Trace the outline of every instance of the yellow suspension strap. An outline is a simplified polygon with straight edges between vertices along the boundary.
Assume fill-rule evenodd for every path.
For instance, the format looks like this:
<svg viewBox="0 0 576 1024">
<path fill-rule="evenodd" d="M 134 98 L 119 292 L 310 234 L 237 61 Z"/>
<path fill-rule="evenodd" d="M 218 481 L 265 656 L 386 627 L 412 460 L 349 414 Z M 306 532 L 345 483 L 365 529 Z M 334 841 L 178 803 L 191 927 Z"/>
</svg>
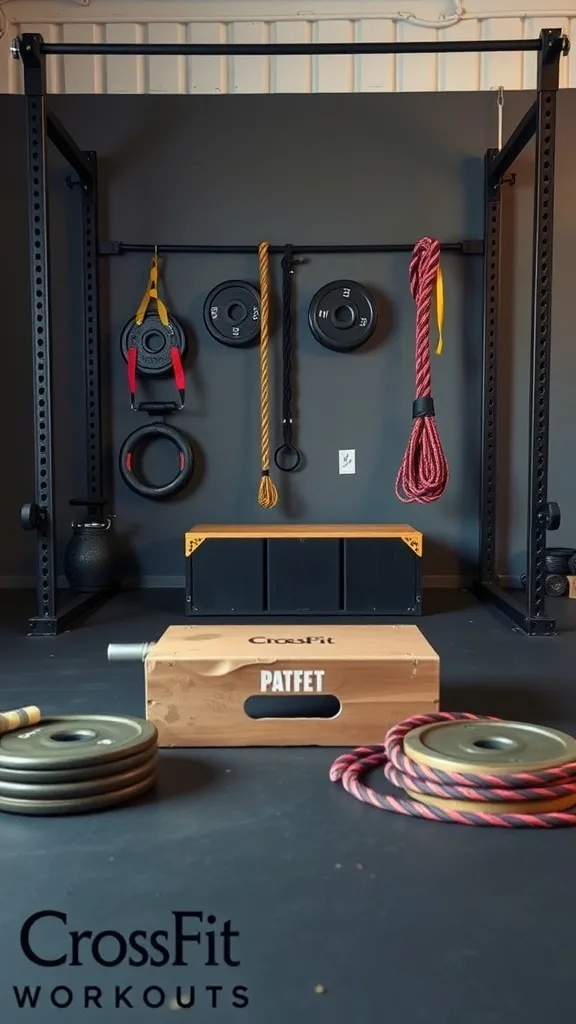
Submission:
<svg viewBox="0 0 576 1024">
<path fill-rule="evenodd" d="M 150 302 L 153 299 L 156 303 L 158 315 L 164 327 L 169 327 L 169 319 L 167 307 L 163 301 L 159 296 L 158 290 L 159 274 L 158 251 L 156 246 L 152 260 L 147 287 L 135 317 L 136 324 L 141 327 Z"/>
<path fill-rule="evenodd" d="M 135 316 L 135 324 L 138 328 L 143 324 L 151 299 L 155 302 L 159 319 L 172 337 L 172 343 L 170 347 L 170 354 L 176 386 L 179 393 L 181 407 L 185 401 L 185 376 L 180 352 L 177 345 L 175 336 L 166 305 L 159 295 L 158 287 L 159 281 L 158 249 L 155 247 L 146 290 Z M 136 382 L 138 351 L 137 346 L 133 344 L 128 349 L 128 378 L 132 408 L 135 409 Z"/>
<path fill-rule="evenodd" d="M 270 476 L 269 406 L 269 301 L 270 284 L 269 261 L 269 243 L 263 241 L 259 247 L 260 294 L 261 298 L 260 331 L 260 399 L 261 421 L 261 458 L 262 472 L 258 496 L 259 506 L 268 509 L 272 508 L 277 504 L 278 498 L 277 490 Z"/>
<path fill-rule="evenodd" d="M 435 351 L 435 355 L 441 355 L 443 350 L 443 333 L 444 311 L 444 287 L 442 270 L 439 264 L 436 277 L 436 309 L 438 333 L 438 339 Z"/>
</svg>

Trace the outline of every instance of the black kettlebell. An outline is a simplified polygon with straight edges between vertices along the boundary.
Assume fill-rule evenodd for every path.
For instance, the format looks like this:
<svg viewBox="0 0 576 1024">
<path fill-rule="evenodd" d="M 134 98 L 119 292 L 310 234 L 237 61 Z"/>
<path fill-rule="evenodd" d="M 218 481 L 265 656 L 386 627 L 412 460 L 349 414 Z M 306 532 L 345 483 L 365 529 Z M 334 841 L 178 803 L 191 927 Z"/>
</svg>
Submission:
<svg viewBox="0 0 576 1024">
<path fill-rule="evenodd" d="M 80 592 L 95 592 L 107 589 L 116 582 L 116 547 L 114 533 L 112 528 L 113 516 L 104 516 L 103 510 L 107 499 L 97 498 L 93 499 L 71 499 L 70 505 L 76 507 L 87 506 L 87 518 L 79 522 L 72 522 L 72 535 L 66 547 L 64 557 L 64 572 L 71 589 Z"/>
</svg>

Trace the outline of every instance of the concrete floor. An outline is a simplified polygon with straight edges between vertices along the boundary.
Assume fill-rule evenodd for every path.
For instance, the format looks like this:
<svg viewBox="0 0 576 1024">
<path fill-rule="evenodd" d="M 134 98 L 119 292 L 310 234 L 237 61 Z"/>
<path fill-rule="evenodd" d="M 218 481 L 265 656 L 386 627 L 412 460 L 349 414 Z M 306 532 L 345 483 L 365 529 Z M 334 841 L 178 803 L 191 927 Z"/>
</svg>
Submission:
<svg viewBox="0 0 576 1024">
<path fill-rule="evenodd" d="M 114 1021 L 171 1021 L 178 991 L 185 1002 L 196 987 L 191 1020 L 259 1024 L 366 1024 L 378 1018 L 410 1024 L 541 1024 L 542 1019 L 567 1019 L 573 1007 L 573 904 L 570 884 L 576 853 L 576 829 L 531 832 L 468 828 L 403 818 L 362 805 L 328 782 L 328 769 L 337 751 L 324 748 L 162 752 L 158 793 L 134 806 L 79 818 L 37 819 L 5 815 L 2 819 L 0 862 L 4 884 L 1 940 L 2 1022 L 52 1024 L 90 1008 L 93 1018 Z M 0 607 L 0 707 L 38 703 L 46 713 L 145 713 L 141 666 L 111 666 L 106 661 L 107 642 L 156 639 L 167 625 L 183 620 L 179 593 L 151 592 L 119 596 L 79 628 L 51 641 L 24 637 L 30 598 L 4 593 Z M 466 594 L 429 594 L 421 628 L 442 657 L 442 707 L 541 722 L 576 733 L 576 631 L 568 628 L 555 638 L 535 639 L 518 634 Z M 100 966 L 91 956 L 91 938 L 82 939 L 80 964 L 70 964 L 74 931 L 121 933 L 167 931 L 171 962 L 166 966 Z M 185 920 L 187 933 L 217 931 L 216 965 L 207 965 L 210 939 L 184 944 L 188 967 L 172 965 L 177 912 L 201 912 L 205 917 Z M 33 933 L 37 956 L 69 959 L 52 967 L 29 963 L 20 947 L 20 931 L 29 915 L 46 910 L 67 916 L 39 921 Z M 236 933 L 230 952 L 237 966 L 222 964 L 223 942 L 218 936 L 227 920 Z M 41 989 L 35 1010 L 18 1008 L 14 988 Z M 95 945 L 104 958 L 112 958 L 122 940 L 108 936 Z M 71 1002 L 68 1017 L 49 1000 L 51 991 L 57 1004 Z"/>
</svg>

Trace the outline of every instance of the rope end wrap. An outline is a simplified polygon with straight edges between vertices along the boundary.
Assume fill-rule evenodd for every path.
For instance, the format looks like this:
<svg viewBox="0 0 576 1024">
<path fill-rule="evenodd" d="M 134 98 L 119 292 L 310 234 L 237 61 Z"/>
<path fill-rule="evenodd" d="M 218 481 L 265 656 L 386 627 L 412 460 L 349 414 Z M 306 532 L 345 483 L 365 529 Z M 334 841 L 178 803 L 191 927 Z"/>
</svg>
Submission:
<svg viewBox="0 0 576 1024">
<path fill-rule="evenodd" d="M 413 419 L 428 416 L 435 417 L 435 410 L 434 401 L 431 396 L 423 396 L 425 397 L 417 398 L 413 403 L 413 408 L 412 415 Z"/>
<path fill-rule="evenodd" d="M 270 509 L 276 506 L 278 501 L 278 493 L 274 484 L 269 475 L 269 470 L 262 471 L 262 477 L 260 483 L 258 495 L 258 502 L 261 507 L 266 509 Z"/>
</svg>

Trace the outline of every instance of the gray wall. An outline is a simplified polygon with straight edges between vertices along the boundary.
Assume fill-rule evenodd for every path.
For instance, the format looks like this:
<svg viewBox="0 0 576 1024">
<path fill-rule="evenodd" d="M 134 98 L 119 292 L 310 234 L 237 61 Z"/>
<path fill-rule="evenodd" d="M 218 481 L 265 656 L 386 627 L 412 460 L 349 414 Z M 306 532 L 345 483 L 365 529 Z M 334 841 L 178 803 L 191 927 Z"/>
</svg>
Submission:
<svg viewBox="0 0 576 1024">
<path fill-rule="evenodd" d="M 452 578 L 470 572 L 477 554 L 481 301 L 481 259 L 448 255 L 443 260 L 447 301 L 444 355 L 433 360 L 433 386 L 439 427 L 452 477 L 444 498 L 433 506 L 402 506 L 394 496 L 394 480 L 409 435 L 414 382 L 413 306 L 408 286 L 408 256 L 312 256 L 296 275 L 299 442 L 307 458 L 304 470 L 293 477 L 274 474 L 282 495 L 279 508 L 267 513 L 256 504 L 259 479 L 258 349 L 235 352 L 214 342 L 202 327 L 202 300 L 213 284 L 230 277 L 258 281 L 255 257 L 166 256 L 162 276 L 170 310 L 189 326 L 192 342 L 187 367 L 187 409 L 171 421 L 195 440 L 200 470 L 197 481 L 183 496 L 162 505 L 144 501 L 127 490 L 114 472 L 113 502 L 125 550 L 124 573 L 158 585 L 178 581 L 183 569 L 183 533 L 194 523 L 208 521 L 407 521 L 426 533 L 425 572 Z M 482 230 L 482 155 L 497 135 L 492 94 L 385 96 L 243 97 L 60 97 L 50 103 L 83 148 L 97 149 L 100 161 L 101 237 L 126 241 L 222 243 L 347 243 L 410 242 L 427 233 L 444 241 L 480 237 Z M 21 583 L 33 572 L 33 538 L 19 531 L 19 505 L 33 496 L 32 444 L 23 109 L 21 98 L 1 97 L 0 106 L 4 156 L 0 164 L 0 213 L 5 242 L 0 255 L 0 297 L 4 314 L 4 391 L 0 407 L 0 428 L 3 441 L 3 499 L 0 505 L 0 578 Z M 506 194 L 507 262 L 503 337 L 501 504 L 503 540 L 500 563 L 503 573 L 522 572 L 525 540 L 528 351 L 530 324 L 531 152 L 519 161 L 517 187 Z M 51 153 L 55 374 L 57 398 L 57 485 L 61 547 L 67 537 L 68 497 L 82 492 L 80 305 L 75 227 L 77 195 L 67 189 L 63 164 Z M 569 171 L 574 153 L 569 129 L 576 106 L 573 93 L 560 94 L 558 158 L 550 496 L 563 504 L 563 527 L 553 542 L 576 543 L 575 483 L 569 471 L 575 361 L 572 328 L 574 211 Z M 117 348 L 120 330 L 139 303 L 148 275 L 148 255 L 126 255 L 102 261 L 102 346 L 113 372 L 105 406 L 108 454 L 114 461 L 123 438 L 146 418 L 129 410 L 125 365 Z M 306 321 L 308 302 L 319 285 L 341 276 L 361 280 L 381 297 L 379 335 L 365 349 L 346 356 L 327 352 L 312 339 Z M 274 334 L 274 424 L 280 420 L 280 333 Z M 522 94 L 506 96 L 506 123 L 511 128 L 532 97 Z M 338 448 L 356 448 L 357 475 L 338 476 Z M 173 458 L 171 449 L 150 451 L 149 470 Z M 155 385 L 157 396 L 172 397 L 170 383 Z"/>
</svg>

